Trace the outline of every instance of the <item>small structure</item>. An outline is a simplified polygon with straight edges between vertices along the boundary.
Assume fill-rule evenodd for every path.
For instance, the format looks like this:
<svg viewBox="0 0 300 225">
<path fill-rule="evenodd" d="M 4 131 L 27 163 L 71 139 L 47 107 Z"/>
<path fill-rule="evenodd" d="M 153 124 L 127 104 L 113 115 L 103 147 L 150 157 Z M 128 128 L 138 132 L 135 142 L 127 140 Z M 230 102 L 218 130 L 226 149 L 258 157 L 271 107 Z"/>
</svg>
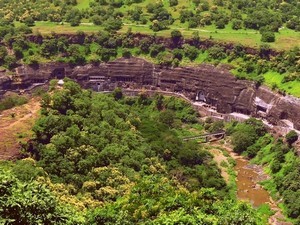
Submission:
<svg viewBox="0 0 300 225">
<path fill-rule="evenodd" d="M 225 131 L 222 130 L 217 132 L 211 133 L 209 133 L 201 135 L 193 136 L 189 137 L 185 137 L 184 136 L 183 141 L 194 140 L 200 139 L 204 139 L 203 143 L 204 142 L 209 142 L 222 139 L 225 138 L 226 134 Z"/>
<path fill-rule="evenodd" d="M 57 84 L 60 86 L 63 86 L 64 85 L 64 81 L 61 79 L 60 79 Z"/>
<path fill-rule="evenodd" d="M 199 91 L 196 96 L 196 100 L 195 98 L 196 101 L 207 102 L 204 91 Z"/>
<path fill-rule="evenodd" d="M 267 113 L 267 112 L 271 106 L 264 101 L 258 97 L 256 97 L 255 100 L 255 104 L 257 108 L 257 111 L 261 111 L 262 112 Z"/>
</svg>

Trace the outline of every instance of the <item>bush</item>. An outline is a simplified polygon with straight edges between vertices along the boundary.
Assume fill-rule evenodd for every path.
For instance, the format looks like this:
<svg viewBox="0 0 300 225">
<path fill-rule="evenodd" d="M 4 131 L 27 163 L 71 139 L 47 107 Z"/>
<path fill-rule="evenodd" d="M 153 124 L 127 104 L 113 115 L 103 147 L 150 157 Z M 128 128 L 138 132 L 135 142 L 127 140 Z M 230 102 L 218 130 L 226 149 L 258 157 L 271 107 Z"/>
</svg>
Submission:
<svg viewBox="0 0 300 225">
<path fill-rule="evenodd" d="M 285 137 L 288 144 L 291 145 L 298 140 L 298 134 L 293 130 L 289 132 Z"/>
<path fill-rule="evenodd" d="M 132 56 L 132 55 L 129 49 L 123 49 L 122 53 L 122 57 L 129 58 Z"/>
<path fill-rule="evenodd" d="M 18 94 L 14 94 L 14 95 L 9 96 L 0 101 L 0 111 L 1 111 L 12 108 L 16 106 L 23 105 L 21 104 L 25 104 L 29 101 L 28 100 L 26 97 L 17 95 Z"/>
<path fill-rule="evenodd" d="M 232 135 L 232 143 L 234 147 L 234 149 L 233 150 L 238 153 L 241 153 L 247 150 L 248 147 L 254 144 L 256 139 L 257 139 L 257 135 L 254 128 L 250 125 L 244 124 L 240 124 L 236 126 L 235 131 Z"/>
<path fill-rule="evenodd" d="M 181 32 L 178 30 L 172 30 L 171 35 L 172 41 L 175 43 L 177 43 L 181 40 L 182 36 Z"/>
<path fill-rule="evenodd" d="M 170 5 L 171 7 L 174 6 L 178 5 L 178 0 L 169 0 Z"/>
<path fill-rule="evenodd" d="M 272 173 L 276 173 L 281 169 L 281 165 L 279 161 L 280 160 L 274 159 L 270 166 L 270 170 L 271 168 Z"/>
<path fill-rule="evenodd" d="M 165 49 L 164 45 L 160 44 L 153 44 L 150 48 L 150 55 L 151 57 L 155 57 L 161 52 L 165 51 Z"/>
<path fill-rule="evenodd" d="M 170 110 L 164 110 L 166 111 L 162 111 L 159 116 L 159 121 L 165 124 L 170 127 L 172 127 L 176 116 L 174 111 Z"/>
<path fill-rule="evenodd" d="M 237 30 L 242 29 L 242 25 L 243 21 L 238 19 L 234 19 L 233 21 L 232 19 L 232 29 Z"/>
<path fill-rule="evenodd" d="M 262 33 L 261 40 L 263 42 L 275 42 L 275 33 L 271 31 L 266 31 Z"/>
<path fill-rule="evenodd" d="M 172 64 L 173 58 L 173 54 L 171 52 L 165 51 L 164 52 L 160 52 L 157 56 L 158 63 L 161 65 L 166 66 L 170 66 Z"/>
<path fill-rule="evenodd" d="M 199 53 L 197 48 L 188 44 L 185 44 L 184 47 L 185 56 L 189 58 L 192 61 L 196 59 L 198 55 L 198 53 Z"/>
<path fill-rule="evenodd" d="M 226 59 L 226 55 L 224 47 L 216 45 L 212 47 L 208 50 L 208 55 L 209 59 L 220 60 L 224 59 L 225 57 Z"/>
<path fill-rule="evenodd" d="M 217 21 L 216 21 L 215 25 L 216 23 L 216 28 L 219 29 L 224 29 L 225 27 L 225 21 L 222 19 L 221 19 Z"/>
</svg>

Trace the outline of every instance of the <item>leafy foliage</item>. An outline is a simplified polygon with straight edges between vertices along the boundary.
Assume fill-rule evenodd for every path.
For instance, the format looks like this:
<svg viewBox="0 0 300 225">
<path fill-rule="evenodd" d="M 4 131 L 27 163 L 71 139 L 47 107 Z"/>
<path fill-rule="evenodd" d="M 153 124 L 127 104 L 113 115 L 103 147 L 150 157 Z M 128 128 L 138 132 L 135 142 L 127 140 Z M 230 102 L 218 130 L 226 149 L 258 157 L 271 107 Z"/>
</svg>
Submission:
<svg viewBox="0 0 300 225">
<path fill-rule="evenodd" d="M 30 225 L 35 224 L 80 224 L 82 220 L 81 216 L 73 209 L 67 205 L 63 205 L 49 189 L 43 184 L 36 181 L 24 182 L 16 178 L 11 171 L 2 170 L 0 176 L 0 221 L 4 224 L 26 224 Z"/>
<path fill-rule="evenodd" d="M 34 126 L 35 138 L 28 149 L 37 161 L 26 159 L 16 163 L 0 164 L 0 168 L 5 170 L 0 176 L 0 218 L 8 224 L 158 224 L 172 223 L 209 224 L 231 224 L 241 220 L 248 224 L 257 224 L 260 220 L 255 211 L 248 205 L 226 197 L 229 190 L 220 174 L 220 170 L 212 160 L 212 155 L 196 142 L 184 142 L 176 135 L 182 127 L 182 123 L 196 122 L 196 113 L 187 103 L 177 98 L 158 95 L 151 97 L 144 93 L 134 98 L 123 97 L 120 88 L 111 95 L 106 95 L 83 90 L 75 82 L 65 79 L 64 87 L 44 96 L 42 103 L 42 114 Z M 239 219 L 236 215 L 243 215 Z"/>
<path fill-rule="evenodd" d="M 261 120 L 258 120 L 254 118 L 250 118 L 243 123 L 241 123 L 236 126 L 232 135 L 232 143 L 234 147 L 234 151 L 241 153 L 247 150 L 248 152 L 248 148 L 253 145 L 258 138 L 259 137 L 263 136 L 266 132 L 266 130 Z M 250 153 L 253 154 L 252 146 L 249 150 Z"/>
</svg>

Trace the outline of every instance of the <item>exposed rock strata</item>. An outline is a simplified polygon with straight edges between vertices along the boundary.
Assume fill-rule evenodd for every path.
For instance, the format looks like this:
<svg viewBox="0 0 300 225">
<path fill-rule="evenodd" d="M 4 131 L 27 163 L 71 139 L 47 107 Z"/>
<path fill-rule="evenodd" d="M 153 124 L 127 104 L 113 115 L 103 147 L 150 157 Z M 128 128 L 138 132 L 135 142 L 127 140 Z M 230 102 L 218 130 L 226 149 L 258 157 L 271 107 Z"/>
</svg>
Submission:
<svg viewBox="0 0 300 225">
<path fill-rule="evenodd" d="M 254 116 L 259 116 L 265 118 L 270 122 L 277 125 L 286 124 L 300 131 L 300 99 L 287 96 L 283 96 L 272 92 L 268 89 L 264 87 L 257 88 L 253 82 L 237 79 L 224 67 L 215 67 L 211 65 L 202 64 L 196 67 L 163 68 L 138 58 L 122 58 L 114 61 L 97 65 L 89 65 L 73 67 L 62 63 L 52 63 L 41 65 L 35 67 L 23 66 L 17 68 L 14 75 L 10 76 L 0 74 L 0 94 L 6 90 L 24 89 L 28 88 L 36 83 L 42 83 L 54 78 L 58 78 L 69 77 L 76 80 L 85 88 L 91 88 L 97 91 L 113 90 L 117 86 L 121 86 L 125 88 L 139 88 L 158 89 L 175 92 L 180 92 L 190 99 L 194 100 L 203 101 L 215 108 L 218 112 L 227 113 L 238 112 Z"/>
</svg>

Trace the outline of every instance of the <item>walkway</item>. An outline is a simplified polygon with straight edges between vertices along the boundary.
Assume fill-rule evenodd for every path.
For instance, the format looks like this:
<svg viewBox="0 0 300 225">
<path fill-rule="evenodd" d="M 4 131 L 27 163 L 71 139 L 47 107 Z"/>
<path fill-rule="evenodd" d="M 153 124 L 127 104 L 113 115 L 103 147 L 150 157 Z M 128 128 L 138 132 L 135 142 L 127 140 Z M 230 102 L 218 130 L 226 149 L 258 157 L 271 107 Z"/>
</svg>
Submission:
<svg viewBox="0 0 300 225">
<path fill-rule="evenodd" d="M 184 141 L 192 140 L 201 139 L 205 139 L 205 142 L 207 142 L 211 140 L 208 138 L 223 139 L 225 136 L 225 131 L 218 131 L 220 132 L 208 133 L 204 134 L 195 136 L 187 137 L 183 138 Z"/>
</svg>

